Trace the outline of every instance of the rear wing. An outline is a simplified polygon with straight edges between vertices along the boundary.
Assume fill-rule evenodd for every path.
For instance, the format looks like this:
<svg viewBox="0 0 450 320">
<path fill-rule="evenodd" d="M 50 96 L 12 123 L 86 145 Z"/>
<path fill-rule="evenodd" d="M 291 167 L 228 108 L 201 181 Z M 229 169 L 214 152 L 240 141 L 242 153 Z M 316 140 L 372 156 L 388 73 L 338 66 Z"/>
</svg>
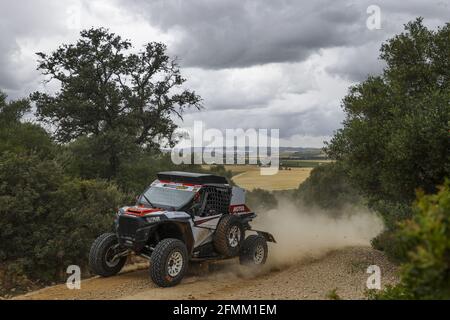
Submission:
<svg viewBox="0 0 450 320">
<path fill-rule="evenodd" d="M 211 174 L 196 173 L 175 171 L 169 171 L 167 172 L 161 172 L 157 174 L 158 180 L 162 181 L 166 181 L 182 183 L 187 183 L 203 185 L 204 184 L 219 184 L 228 185 L 228 180 L 224 177 Z"/>
</svg>

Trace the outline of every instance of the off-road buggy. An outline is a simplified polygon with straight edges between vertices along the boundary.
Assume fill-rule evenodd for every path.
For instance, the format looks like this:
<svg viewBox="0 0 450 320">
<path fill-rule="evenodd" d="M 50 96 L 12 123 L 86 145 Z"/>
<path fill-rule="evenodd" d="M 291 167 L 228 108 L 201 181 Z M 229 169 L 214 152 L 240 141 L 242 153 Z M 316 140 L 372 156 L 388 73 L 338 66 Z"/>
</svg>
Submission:
<svg viewBox="0 0 450 320">
<path fill-rule="evenodd" d="M 94 273 L 104 277 L 115 275 L 121 270 L 131 253 L 150 259 L 150 277 L 158 286 L 167 287 L 179 284 L 187 269 L 188 261 L 217 260 L 238 257 L 241 264 L 259 266 L 265 263 L 268 253 L 267 241 L 275 242 L 273 236 L 267 232 L 252 230 L 248 223 L 257 216 L 245 205 L 245 190 L 230 186 L 226 178 L 217 175 L 180 172 L 162 172 L 157 174 L 157 178 L 137 199 L 136 205 L 119 209 L 114 225 L 115 232 L 102 234 L 93 243 L 90 251 L 89 260 L 90 267 Z M 252 234 L 245 238 L 246 231 Z"/>
</svg>

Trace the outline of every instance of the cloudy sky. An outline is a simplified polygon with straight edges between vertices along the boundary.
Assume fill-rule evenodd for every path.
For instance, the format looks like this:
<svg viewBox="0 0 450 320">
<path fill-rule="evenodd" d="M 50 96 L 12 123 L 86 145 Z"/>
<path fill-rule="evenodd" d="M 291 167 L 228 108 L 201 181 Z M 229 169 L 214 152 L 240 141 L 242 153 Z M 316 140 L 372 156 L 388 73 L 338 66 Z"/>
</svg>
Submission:
<svg viewBox="0 0 450 320">
<path fill-rule="evenodd" d="M 18 0 L 0 0 L 0 88 L 12 98 L 26 96 L 35 90 L 52 91 L 51 85 L 43 85 L 41 76 L 36 70 L 36 51 L 50 52 L 60 44 L 75 42 L 81 29 L 102 26 L 131 40 L 137 48 L 150 41 L 161 41 L 167 44 L 170 55 L 178 57 L 184 76 L 188 79 L 186 86 L 197 91 L 203 97 L 205 110 L 186 114 L 184 126 L 190 126 L 194 120 L 203 120 L 209 128 L 280 128 L 281 144 L 285 146 L 305 146 L 320 147 L 340 125 L 344 117 L 339 103 L 345 95 L 349 86 L 362 80 L 369 74 L 376 74 L 382 72 L 383 64 L 378 59 L 378 50 L 383 41 L 402 30 L 404 24 L 418 16 L 424 17 L 426 25 L 433 28 L 450 21 L 450 4 L 449 0 L 376 1 L 345 1 L 327 0 L 309 1 L 279 0 Z M 368 28 L 374 17 L 371 5 L 380 7 L 380 28 Z"/>
</svg>

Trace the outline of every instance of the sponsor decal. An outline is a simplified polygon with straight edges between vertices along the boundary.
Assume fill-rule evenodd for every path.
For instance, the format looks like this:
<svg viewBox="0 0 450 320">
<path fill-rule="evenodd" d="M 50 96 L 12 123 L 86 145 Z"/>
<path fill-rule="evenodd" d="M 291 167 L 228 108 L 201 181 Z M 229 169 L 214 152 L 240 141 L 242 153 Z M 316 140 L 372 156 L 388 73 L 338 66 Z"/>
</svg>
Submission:
<svg viewBox="0 0 450 320">
<path fill-rule="evenodd" d="M 243 205 L 233 205 L 229 207 L 229 212 L 232 213 L 239 213 L 250 212 L 250 210 L 245 204 Z"/>
</svg>

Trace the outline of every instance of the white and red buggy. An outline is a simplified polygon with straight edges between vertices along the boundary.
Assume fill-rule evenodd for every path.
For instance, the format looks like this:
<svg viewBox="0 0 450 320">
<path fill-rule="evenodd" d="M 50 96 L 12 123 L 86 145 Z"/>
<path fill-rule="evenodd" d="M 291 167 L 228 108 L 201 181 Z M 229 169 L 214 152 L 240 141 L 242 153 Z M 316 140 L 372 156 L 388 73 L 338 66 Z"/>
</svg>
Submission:
<svg viewBox="0 0 450 320">
<path fill-rule="evenodd" d="M 157 175 L 157 179 L 138 198 L 135 206 L 121 208 L 117 214 L 114 233 L 105 233 L 96 239 L 90 250 L 89 263 L 93 272 L 104 277 L 115 275 L 121 270 L 125 263 L 128 255 L 132 253 L 150 259 L 150 276 L 157 285 L 164 287 L 176 285 L 181 281 L 187 269 L 188 261 L 217 260 L 238 257 L 241 264 L 259 266 L 265 263 L 268 253 L 267 241 L 275 242 L 273 236 L 267 232 L 252 230 L 248 223 L 257 216 L 245 205 L 245 190 L 230 185 L 224 177 L 208 174 L 180 172 L 162 172 Z M 253 233 L 245 238 L 246 231 Z"/>
</svg>

